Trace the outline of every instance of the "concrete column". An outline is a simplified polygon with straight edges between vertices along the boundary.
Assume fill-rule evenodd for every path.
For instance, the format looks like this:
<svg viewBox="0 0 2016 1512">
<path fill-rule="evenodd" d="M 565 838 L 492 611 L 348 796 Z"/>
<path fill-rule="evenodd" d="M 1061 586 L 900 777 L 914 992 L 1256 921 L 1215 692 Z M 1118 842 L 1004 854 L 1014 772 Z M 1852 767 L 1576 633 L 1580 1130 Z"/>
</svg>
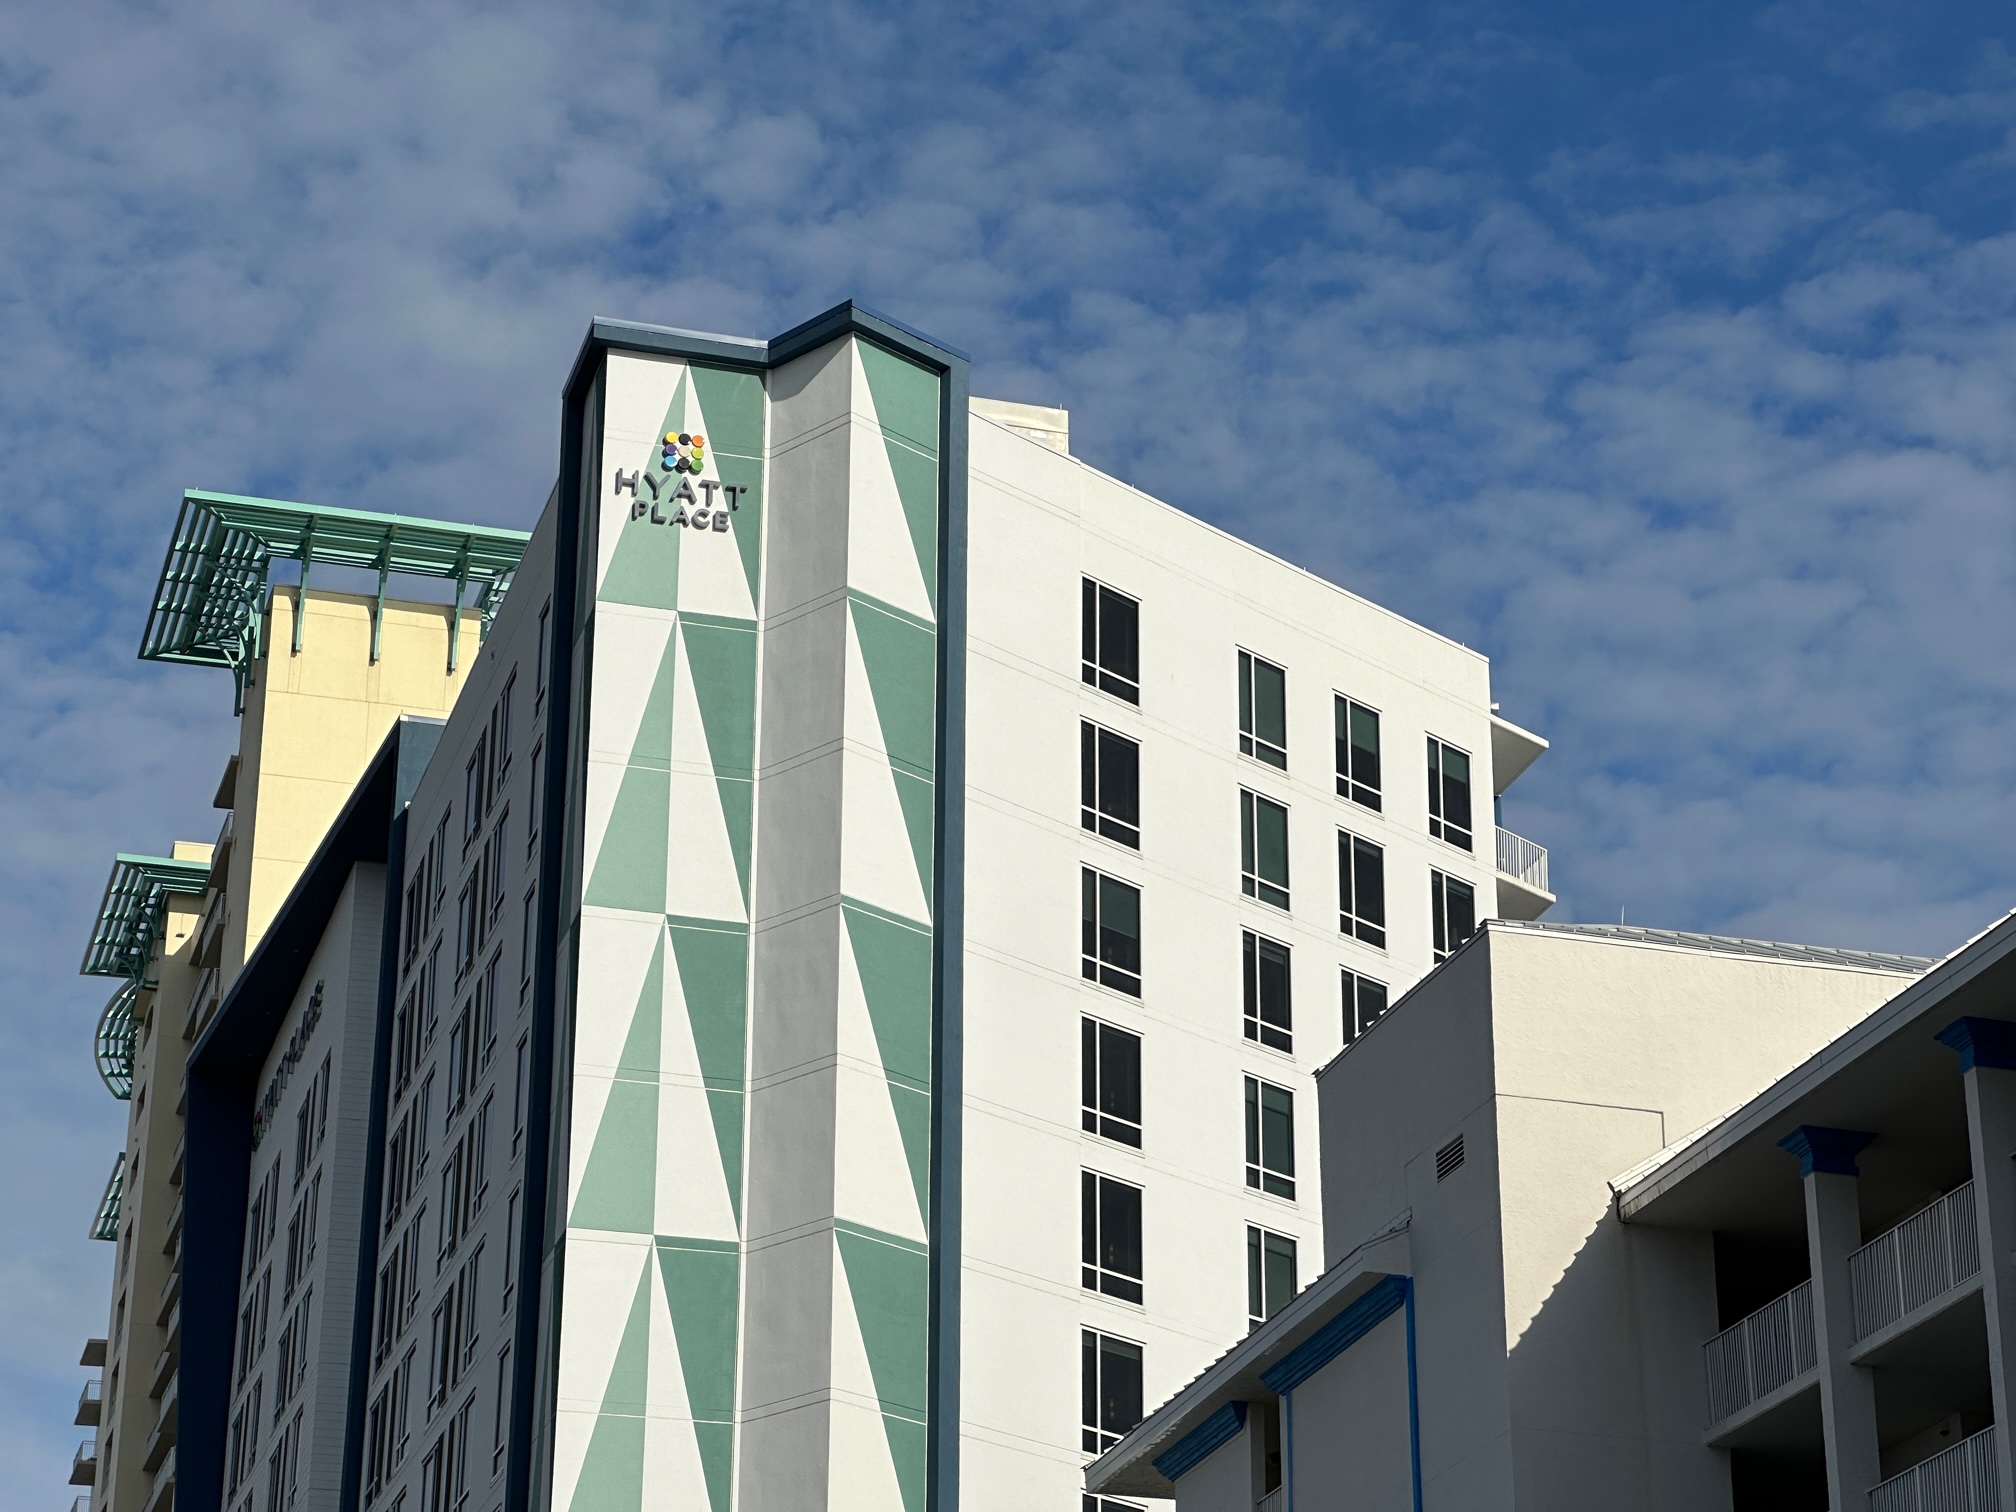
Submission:
<svg viewBox="0 0 2016 1512">
<path fill-rule="evenodd" d="M 2009 1369 L 2016 1361 L 2016 1022 L 1961 1017 L 1936 1036 L 1959 1053 L 1966 1096 L 1994 1417 L 2000 1505 L 2004 1512 L 2016 1512 L 2016 1421 L 2012 1421 Z"/>
<path fill-rule="evenodd" d="M 1800 1159 L 1805 1201 L 1830 1507 L 1836 1512 L 1866 1512 L 1868 1490 L 1880 1480 L 1880 1461 L 1872 1375 L 1848 1361 L 1855 1337 L 1848 1258 L 1862 1244 L 1856 1154 L 1876 1136 L 1861 1132 L 1802 1125 L 1779 1144 Z"/>
</svg>

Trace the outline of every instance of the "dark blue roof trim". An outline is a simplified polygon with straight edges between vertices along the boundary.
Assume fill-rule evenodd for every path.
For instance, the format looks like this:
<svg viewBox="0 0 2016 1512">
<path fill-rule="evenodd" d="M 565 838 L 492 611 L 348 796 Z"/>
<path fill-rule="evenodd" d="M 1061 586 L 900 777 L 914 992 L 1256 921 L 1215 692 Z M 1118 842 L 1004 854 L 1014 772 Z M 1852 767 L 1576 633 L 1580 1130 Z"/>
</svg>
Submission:
<svg viewBox="0 0 2016 1512">
<path fill-rule="evenodd" d="M 1173 1482 L 1210 1456 L 1236 1436 L 1246 1423 L 1248 1404 L 1243 1401 L 1234 1401 L 1224 1405 L 1151 1463 L 1157 1471 Z"/>
<path fill-rule="evenodd" d="M 1935 1038 L 1961 1055 L 1960 1069 L 1963 1073 L 1979 1067 L 1986 1069 L 2016 1069 L 2016 1022 L 1974 1017 L 1961 1017 L 1938 1032 Z"/>
<path fill-rule="evenodd" d="M 1323 1368 L 1405 1304 L 1411 1283 L 1405 1276 L 1387 1275 L 1260 1377 L 1264 1384 L 1279 1395 L 1287 1393 Z"/>
</svg>

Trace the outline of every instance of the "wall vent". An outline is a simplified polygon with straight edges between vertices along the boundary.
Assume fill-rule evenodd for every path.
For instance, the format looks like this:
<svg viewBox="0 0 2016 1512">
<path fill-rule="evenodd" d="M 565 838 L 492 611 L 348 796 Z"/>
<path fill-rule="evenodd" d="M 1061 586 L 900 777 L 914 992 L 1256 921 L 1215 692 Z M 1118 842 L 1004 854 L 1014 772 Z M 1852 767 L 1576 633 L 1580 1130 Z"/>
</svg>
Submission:
<svg viewBox="0 0 2016 1512">
<path fill-rule="evenodd" d="M 1438 1183 L 1452 1174 L 1463 1165 L 1465 1158 L 1464 1137 L 1460 1134 L 1436 1151 L 1435 1160 L 1435 1172 Z"/>
</svg>

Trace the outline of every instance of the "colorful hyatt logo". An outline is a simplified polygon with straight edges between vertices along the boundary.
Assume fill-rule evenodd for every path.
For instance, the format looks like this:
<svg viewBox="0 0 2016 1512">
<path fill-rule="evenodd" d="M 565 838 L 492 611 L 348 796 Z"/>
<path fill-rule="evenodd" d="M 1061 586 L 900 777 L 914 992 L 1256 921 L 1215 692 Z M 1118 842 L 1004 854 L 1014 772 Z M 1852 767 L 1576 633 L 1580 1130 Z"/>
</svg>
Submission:
<svg viewBox="0 0 2016 1512">
<path fill-rule="evenodd" d="M 704 435 L 668 431 L 663 437 L 659 467 L 625 473 L 619 466 L 614 475 L 614 491 L 619 495 L 626 489 L 632 494 L 631 521 L 647 518 L 653 525 L 674 525 L 698 530 L 729 531 L 731 513 L 739 509 L 740 497 L 749 487 L 701 478 L 707 454 Z M 673 510 L 668 515 L 661 507 Z"/>
</svg>

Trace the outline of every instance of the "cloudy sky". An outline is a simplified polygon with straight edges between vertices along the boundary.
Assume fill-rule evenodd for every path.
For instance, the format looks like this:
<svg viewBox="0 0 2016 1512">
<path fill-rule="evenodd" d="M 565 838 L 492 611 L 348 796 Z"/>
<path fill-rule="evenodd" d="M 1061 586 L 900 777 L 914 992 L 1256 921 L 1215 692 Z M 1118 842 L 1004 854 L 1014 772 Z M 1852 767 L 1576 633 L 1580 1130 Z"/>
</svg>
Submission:
<svg viewBox="0 0 2016 1512">
<path fill-rule="evenodd" d="M 1503 712 L 1555 742 L 1507 801 L 1506 824 L 1551 847 L 1561 916 L 1942 954 L 2016 902 L 2016 664 L 2009 655 L 2016 520 L 2016 64 L 2008 5 L 1141 4 L 1118 0 L 896 10 L 845 5 L 318 5 L 76 0 L 0 12 L 0 909 L 6 981 L 0 1164 L 0 1509 L 51 1512 L 64 1498 L 80 1340 L 102 1329 L 109 1248 L 82 1239 L 123 1123 L 89 1067 L 89 1034 L 107 985 L 73 975 L 111 855 L 214 834 L 209 792 L 234 737 L 227 676 L 134 660 L 177 495 L 185 485 L 525 526 L 551 483 L 563 372 L 592 313 L 767 336 L 850 296 L 972 352 L 978 392 L 1069 407 L 1081 457 L 1491 654 Z"/>
</svg>

